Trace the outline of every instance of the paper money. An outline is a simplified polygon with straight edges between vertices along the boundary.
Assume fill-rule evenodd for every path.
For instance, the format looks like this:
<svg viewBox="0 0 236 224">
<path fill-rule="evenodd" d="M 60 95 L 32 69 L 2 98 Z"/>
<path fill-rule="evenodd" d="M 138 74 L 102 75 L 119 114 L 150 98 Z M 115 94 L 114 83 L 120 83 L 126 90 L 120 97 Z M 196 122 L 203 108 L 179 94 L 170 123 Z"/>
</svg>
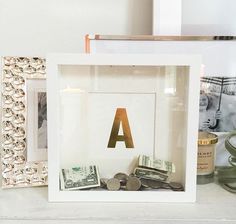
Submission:
<svg viewBox="0 0 236 224">
<path fill-rule="evenodd" d="M 145 167 L 157 170 L 162 172 L 169 173 L 174 173 L 175 171 L 175 165 L 171 162 L 158 159 L 152 159 L 151 157 L 143 155 L 140 155 L 139 158 L 138 162 L 138 166 L 143 167 Z"/>
<path fill-rule="evenodd" d="M 134 175 L 140 178 L 156 180 L 164 182 L 166 182 L 168 178 L 168 175 L 164 174 L 154 170 L 142 168 L 140 167 L 136 167 L 134 171 Z"/>
<path fill-rule="evenodd" d="M 60 175 L 61 186 L 61 190 L 77 190 L 89 188 L 98 187 L 100 186 L 100 179 L 98 170 L 97 166 L 90 165 L 92 166 L 79 166 L 68 169 L 62 169 Z"/>
</svg>

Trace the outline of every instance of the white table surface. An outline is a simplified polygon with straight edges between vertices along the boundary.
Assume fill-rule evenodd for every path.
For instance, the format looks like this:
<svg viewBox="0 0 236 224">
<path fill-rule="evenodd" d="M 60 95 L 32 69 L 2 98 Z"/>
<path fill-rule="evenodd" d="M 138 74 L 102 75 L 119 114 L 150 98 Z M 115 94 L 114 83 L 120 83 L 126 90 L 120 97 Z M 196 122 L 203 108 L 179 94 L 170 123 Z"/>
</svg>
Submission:
<svg viewBox="0 0 236 224">
<path fill-rule="evenodd" d="M 0 223 L 7 224 L 23 223 L 26 224 L 32 223 L 53 224 L 69 223 L 67 224 L 84 223 L 96 223 L 100 224 L 113 223 L 120 223 L 124 224 L 128 223 L 137 224 L 153 223 L 157 224 L 162 223 L 174 224 L 183 223 L 205 223 L 209 224 L 228 223 L 236 223 L 236 194 L 229 193 L 216 184 L 200 185 L 197 190 L 197 203 L 108 203 L 47 203 L 47 187 L 11 189 L 0 190 Z"/>
</svg>

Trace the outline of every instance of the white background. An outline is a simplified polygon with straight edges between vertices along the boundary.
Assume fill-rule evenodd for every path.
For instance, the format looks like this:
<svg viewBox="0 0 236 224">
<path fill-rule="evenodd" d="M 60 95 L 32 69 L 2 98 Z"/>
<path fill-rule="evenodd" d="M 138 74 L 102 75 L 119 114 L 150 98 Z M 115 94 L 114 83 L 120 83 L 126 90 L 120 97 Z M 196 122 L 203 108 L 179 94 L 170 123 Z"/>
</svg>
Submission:
<svg viewBox="0 0 236 224">
<path fill-rule="evenodd" d="M 121 34 L 151 34 L 151 26 L 148 21 L 151 21 L 151 14 L 150 1 L 146 0 L 141 1 L 137 0 L 109 0 L 105 1 L 97 0 L 92 1 L 90 0 L 62 0 L 0 0 L 0 55 L 34 55 L 45 56 L 47 51 L 68 52 L 83 52 L 83 39 L 84 33 Z M 47 188 L 20 189 L 5 191 L 0 190 L 1 196 L 2 208 L 0 216 L 0 222 L 5 223 L 51 223 L 125 223 L 168 223 L 172 222 L 177 223 L 207 223 L 224 223 L 235 222 L 235 205 L 236 201 L 232 194 L 215 185 L 211 184 L 210 185 L 198 186 L 198 203 L 194 204 L 126 204 L 100 204 L 96 203 L 70 204 L 53 204 L 47 203 Z M 236 24 L 235 14 L 236 0 L 184 0 L 184 13 L 183 24 L 197 24 L 206 23 L 213 24 L 230 22 L 229 26 Z M 136 15 L 137 21 L 128 13 L 132 7 L 130 6 L 128 11 L 125 6 L 130 2 L 143 2 L 139 8 L 142 12 L 141 14 L 137 8 Z M 92 23 L 93 14 L 97 7 L 96 1 L 103 6 L 100 10 L 103 20 L 98 23 L 98 18 Z M 115 8 L 115 13 L 112 12 L 103 14 L 107 10 L 103 7 L 108 4 Z M 88 9 L 82 16 L 79 12 L 81 5 L 85 5 Z M 132 21 L 136 24 L 132 31 L 128 28 L 132 26 Z M 228 26 L 217 26 L 220 30 L 224 30 Z M 229 34 L 233 34 L 236 30 L 232 28 Z M 221 10 L 226 12 L 223 17 Z M 212 32 L 211 29 L 205 31 Z M 216 13 L 212 15 L 213 10 Z M 121 15 L 125 15 L 123 19 Z M 36 26 L 32 26 L 33 22 Z"/>
<path fill-rule="evenodd" d="M 182 34 L 189 35 L 193 34 L 198 35 L 236 35 L 236 21 L 235 17 L 236 11 L 236 0 L 182 0 Z"/>
<path fill-rule="evenodd" d="M 118 34 L 123 35 L 148 34 L 152 34 L 152 0 L 0 0 L 0 55 L 18 55 L 25 56 L 29 55 L 44 56 L 45 58 L 47 52 L 71 53 L 84 51 L 84 35 L 97 33 L 102 34 Z M 199 34 L 203 35 L 224 34 L 236 34 L 236 21 L 235 17 L 236 7 L 236 0 L 182 0 L 182 12 L 183 34 Z"/>
<path fill-rule="evenodd" d="M 45 57 L 47 52 L 67 53 L 84 52 L 84 35 L 91 33 L 114 34 L 128 35 L 135 34 L 151 34 L 152 30 L 152 0 L 0 0 L 0 55 L 33 55 Z"/>
</svg>

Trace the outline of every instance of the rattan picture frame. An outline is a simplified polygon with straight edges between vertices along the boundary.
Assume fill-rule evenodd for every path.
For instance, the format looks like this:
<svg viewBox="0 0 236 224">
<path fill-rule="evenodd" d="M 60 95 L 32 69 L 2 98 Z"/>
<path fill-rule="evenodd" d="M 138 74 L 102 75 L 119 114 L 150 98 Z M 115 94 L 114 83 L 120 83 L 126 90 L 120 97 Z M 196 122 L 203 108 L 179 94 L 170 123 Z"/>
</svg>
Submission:
<svg viewBox="0 0 236 224">
<path fill-rule="evenodd" d="M 31 120 L 27 118 L 27 91 L 26 84 L 27 79 L 39 80 L 46 79 L 46 72 L 45 59 L 37 57 L 3 57 L 2 60 L 1 99 L 2 108 L 1 123 L 1 132 L 2 136 L 1 153 L 1 160 L 2 188 L 27 187 L 47 185 L 48 180 L 47 179 L 48 174 L 47 167 L 47 161 L 27 161 L 27 150 L 31 150 L 27 148 L 27 132 L 33 130 L 27 130 L 27 122 L 31 122 Z"/>
</svg>

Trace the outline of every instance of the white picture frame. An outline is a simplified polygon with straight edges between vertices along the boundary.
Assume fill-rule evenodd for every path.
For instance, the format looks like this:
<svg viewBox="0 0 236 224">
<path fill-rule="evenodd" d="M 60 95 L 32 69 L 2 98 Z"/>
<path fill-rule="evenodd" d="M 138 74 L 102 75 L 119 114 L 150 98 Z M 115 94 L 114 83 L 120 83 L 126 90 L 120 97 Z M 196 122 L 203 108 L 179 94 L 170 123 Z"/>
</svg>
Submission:
<svg viewBox="0 0 236 224">
<path fill-rule="evenodd" d="M 197 142 L 198 134 L 197 129 L 198 123 L 196 117 L 198 117 L 199 83 L 199 76 L 201 64 L 201 58 L 197 55 L 120 55 L 98 54 L 94 55 L 78 54 L 50 54 L 47 58 L 47 71 L 50 75 L 47 80 L 48 119 L 48 138 L 49 182 L 48 196 L 50 202 L 75 201 L 84 201 L 141 202 L 194 202 L 196 198 L 196 172 L 197 150 Z M 154 66 L 185 66 L 189 67 L 188 74 L 188 80 L 187 101 L 185 105 L 188 116 L 186 116 L 186 133 L 184 141 L 186 142 L 185 149 L 182 153 L 184 160 L 183 170 L 181 172 L 185 190 L 181 192 L 169 191 L 152 191 L 136 192 L 120 191 L 116 192 L 112 191 L 61 191 L 59 184 L 59 174 L 61 169 L 61 165 L 65 161 L 59 161 L 63 158 L 61 155 L 63 149 L 60 145 L 60 134 L 67 135 L 69 133 L 63 133 L 61 126 L 61 122 L 64 116 L 61 117 L 60 111 L 64 111 L 60 107 L 62 89 L 70 79 L 79 77 L 77 72 L 73 73 L 69 72 L 77 68 L 82 68 L 82 66 L 111 66 L 145 66 L 148 68 Z M 72 157 L 75 155 L 69 155 L 65 153 L 65 157 Z M 62 76 L 64 81 L 61 80 Z"/>
</svg>

